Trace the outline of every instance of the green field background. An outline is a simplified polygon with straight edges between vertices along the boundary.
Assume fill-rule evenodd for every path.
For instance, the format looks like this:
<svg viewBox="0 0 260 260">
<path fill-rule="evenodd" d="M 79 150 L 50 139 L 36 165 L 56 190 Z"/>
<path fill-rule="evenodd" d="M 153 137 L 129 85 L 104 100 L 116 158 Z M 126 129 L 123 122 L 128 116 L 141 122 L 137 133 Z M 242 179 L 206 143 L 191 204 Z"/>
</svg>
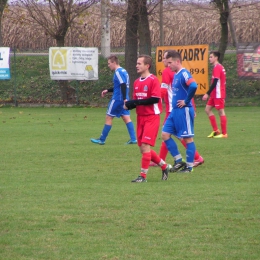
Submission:
<svg viewBox="0 0 260 260">
<path fill-rule="evenodd" d="M 156 260 L 160 259 L 233 260 L 260 260 L 260 234 L 259 230 L 260 220 L 260 173 L 259 169 L 260 161 L 260 107 L 227 107 L 228 139 L 213 139 L 207 138 L 211 128 L 203 107 L 198 107 L 195 122 L 195 139 L 196 147 L 205 160 L 204 164 L 194 169 L 192 174 L 170 173 L 168 181 L 161 181 L 161 169 L 156 167 L 150 168 L 147 177 L 148 183 L 130 183 L 139 175 L 141 155 L 137 145 L 125 145 L 129 138 L 122 119 L 115 119 L 112 129 L 104 146 L 96 145 L 90 142 L 90 138 L 98 138 L 104 125 L 106 108 L 24 108 L 4 107 L 0 108 L 1 143 L 0 158 L 0 195 L 1 201 L 0 228 L 0 259 L 7 260 L 58 259 L 117 260 L 132 259 Z M 160 134 L 154 149 L 158 152 L 161 141 Z M 136 118 L 134 109 L 130 115 L 135 123 Z M 173 160 L 169 154 L 166 161 L 172 164 Z M 184 150 L 178 142 L 182 154 L 186 155 Z"/>
</svg>

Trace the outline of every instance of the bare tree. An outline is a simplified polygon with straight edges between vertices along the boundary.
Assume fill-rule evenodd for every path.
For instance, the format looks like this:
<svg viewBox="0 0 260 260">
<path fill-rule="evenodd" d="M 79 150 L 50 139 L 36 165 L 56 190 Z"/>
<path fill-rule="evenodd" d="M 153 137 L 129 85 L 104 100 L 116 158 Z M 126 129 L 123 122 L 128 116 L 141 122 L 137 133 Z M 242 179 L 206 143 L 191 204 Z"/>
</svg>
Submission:
<svg viewBox="0 0 260 260">
<path fill-rule="evenodd" d="M 222 63 L 224 56 L 228 43 L 228 25 L 229 9 L 229 5 L 228 0 L 212 0 L 212 3 L 218 8 L 220 16 L 221 34 L 219 49 L 220 55 L 221 53 L 220 59 L 220 63 Z"/>
<path fill-rule="evenodd" d="M 2 16 L 8 0 L 0 0 L 0 46 L 3 46 L 2 31 Z"/>
<path fill-rule="evenodd" d="M 137 57 L 138 45 L 138 38 L 137 36 L 139 20 L 139 0 L 129 0 L 128 3 L 126 20 L 126 24 L 125 45 L 125 66 L 127 71 L 128 71 L 130 79 L 130 86 L 132 86 L 134 81 L 137 77 L 136 66 Z M 130 87 L 131 91 L 132 87 Z"/>
<path fill-rule="evenodd" d="M 36 0 L 14 0 L 13 4 L 19 7 L 12 10 L 17 11 L 16 16 L 17 21 L 30 24 L 36 24 L 48 35 L 55 39 L 57 47 L 64 47 L 66 34 L 76 18 L 84 14 L 88 8 L 100 1 L 96 0 L 75 0 L 77 1 L 69 0 L 49 0 L 45 2 L 40 2 Z M 59 84 L 61 92 L 61 97 L 64 102 L 73 101 L 75 96 L 75 89 L 68 86 L 68 81 L 60 80 Z M 30 16 L 25 17 L 23 10 L 26 10 Z"/>
<path fill-rule="evenodd" d="M 138 27 L 139 43 L 139 51 L 142 55 L 143 54 L 151 55 L 151 40 L 149 23 L 147 5 L 147 0 L 140 0 L 139 7 L 139 23 Z"/>
</svg>

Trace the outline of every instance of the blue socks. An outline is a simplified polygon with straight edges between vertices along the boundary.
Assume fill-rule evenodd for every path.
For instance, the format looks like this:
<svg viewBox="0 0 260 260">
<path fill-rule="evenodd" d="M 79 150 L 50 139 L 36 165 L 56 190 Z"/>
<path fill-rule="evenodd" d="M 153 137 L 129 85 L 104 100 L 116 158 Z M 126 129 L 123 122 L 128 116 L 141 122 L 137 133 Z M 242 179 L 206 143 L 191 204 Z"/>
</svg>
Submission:
<svg viewBox="0 0 260 260">
<path fill-rule="evenodd" d="M 174 158 L 175 157 L 180 154 L 178 150 L 178 148 L 176 142 L 171 138 L 167 139 L 169 140 L 164 141 L 166 145 L 168 150 L 171 154 Z"/>
<path fill-rule="evenodd" d="M 107 125 L 105 124 L 102 132 L 100 138 L 101 141 L 105 142 L 106 139 L 112 127 L 112 125 Z"/>
<path fill-rule="evenodd" d="M 192 143 L 187 143 L 186 156 L 186 162 L 188 167 L 192 167 L 193 166 L 194 156 L 195 158 L 196 147 L 194 143 L 195 142 L 190 142 Z"/>
<path fill-rule="evenodd" d="M 133 121 L 130 122 L 126 124 L 129 135 L 131 140 L 134 141 L 136 140 L 135 132 L 133 123 L 131 122 Z"/>
<path fill-rule="evenodd" d="M 176 142 L 171 138 L 165 141 L 164 141 L 166 145 L 168 150 L 175 159 L 176 162 L 180 162 L 182 159 L 182 158 L 178 150 L 178 148 Z M 186 159 L 187 167 L 188 167 L 192 168 L 193 166 L 194 156 L 195 158 L 196 147 L 194 142 L 190 142 L 192 143 L 187 143 L 186 155 Z"/>
</svg>

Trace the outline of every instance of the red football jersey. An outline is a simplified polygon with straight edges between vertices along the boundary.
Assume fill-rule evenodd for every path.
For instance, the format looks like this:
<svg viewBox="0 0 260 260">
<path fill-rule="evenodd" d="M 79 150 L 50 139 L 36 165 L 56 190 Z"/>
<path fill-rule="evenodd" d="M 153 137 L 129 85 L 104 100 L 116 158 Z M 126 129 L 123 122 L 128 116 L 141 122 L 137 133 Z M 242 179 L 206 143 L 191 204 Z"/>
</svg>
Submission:
<svg viewBox="0 0 260 260">
<path fill-rule="evenodd" d="M 162 82 L 161 86 L 162 96 L 164 99 L 166 112 L 171 112 L 172 108 L 172 84 L 173 78 L 175 73 L 168 67 L 167 67 L 163 70 L 162 75 Z"/>
<path fill-rule="evenodd" d="M 160 83 L 157 77 L 152 74 L 145 78 L 139 78 L 134 82 L 133 91 L 133 99 L 140 99 L 138 100 L 147 99 L 153 97 L 160 98 L 160 99 L 159 103 L 157 103 L 149 105 L 140 105 L 136 106 L 136 111 L 137 115 L 154 115 L 159 114 L 162 112 L 161 93 Z"/>
<path fill-rule="evenodd" d="M 214 67 L 213 69 L 212 76 L 211 85 L 213 82 L 214 78 L 217 78 L 218 80 L 217 84 L 213 91 L 210 93 L 210 97 L 215 98 L 226 98 L 226 74 L 225 69 L 221 64 L 217 63 Z"/>
</svg>

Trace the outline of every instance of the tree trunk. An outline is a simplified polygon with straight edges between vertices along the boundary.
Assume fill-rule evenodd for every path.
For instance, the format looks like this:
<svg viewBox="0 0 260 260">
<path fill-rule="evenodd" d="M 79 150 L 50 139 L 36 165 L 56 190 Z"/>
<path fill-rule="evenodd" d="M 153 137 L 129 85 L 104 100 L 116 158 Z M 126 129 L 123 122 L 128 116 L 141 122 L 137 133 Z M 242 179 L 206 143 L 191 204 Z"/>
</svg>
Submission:
<svg viewBox="0 0 260 260">
<path fill-rule="evenodd" d="M 234 25 L 233 20 L 231 13 L 230 11 L 229 13 L 228 22 L 231 35 L 234 48 L 235 47 L 237 47 L 237 39 Z"/>
<path fill-rule="evenodd" d="M 219 62 L 222 63 L 224 58 L 225 52 L 227 48 L 228 42 L 228 18 L 229 12 L 224 11 L 221 15 L 220 19 L 221 27 L 221 35 L 220 44 L 219 46 L 220 58 Z"/>
<path fill-rule="evenodd" d="M 220 14 L 221 35 L 221 36 L 219 48 L 220 56 L 219 62 L 222 63 L 224 58 L 225 53 L 228 43 L 228 23 L 229 11 L 229 7 L 228 0 L 215 0 L 214 2 L 219 10 Z"/>
<path fill-rule="evenodd" d="M 0 46 L 3 46 L 2 30 L 2 18 L 3 12 L 7 3 L 7 0 L 0 0 Z"/>
<path fill-rule="evenodd" d="M 111 52 L 110 49 L 110 41 L 111 43 L 110 36 L 110 12 L 109 1 L 107 0 L 102 0 L 101 3 L 101 54 L 104 58 L 108 58 L 109 57 Z"/>
<path fill-rule="evenodd" d="M 139 6 L 140 4 L 139 15 L 139 24 L 138 28 L 139 42 L 139 53 L 142 54 L 146 54 L 151 56 L 151 40 L 149 24 L 147 8 L 147 0 L 141 0 Z"/>
<path fill-rule="evenodd" d="M 125 57 L 125 67 L 128 72 L 130 79 L 130 97 L 131 99 L 132 88 L 134 80 L 138 77 L 136 70 L 136 66 L 138 47 L 138 40 L 137 36 L 138 26 L 139 17 L 138 12 L 139 0 L 129 0 L 128 3 L 127 11 L 126 24 Z"/>
</svg>

